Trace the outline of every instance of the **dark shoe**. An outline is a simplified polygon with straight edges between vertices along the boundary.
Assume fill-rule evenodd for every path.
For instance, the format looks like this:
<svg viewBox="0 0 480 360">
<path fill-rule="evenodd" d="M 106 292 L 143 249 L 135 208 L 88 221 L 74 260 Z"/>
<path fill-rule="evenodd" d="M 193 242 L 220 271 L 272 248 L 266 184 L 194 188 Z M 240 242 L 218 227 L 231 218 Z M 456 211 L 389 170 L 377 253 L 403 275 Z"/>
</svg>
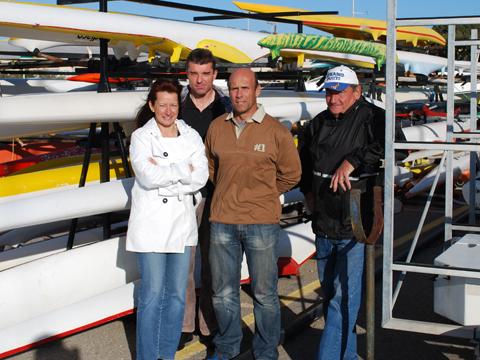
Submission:
<svg viewBox="0 0 480 360">
<path fill-rule="evenodd" d="M 213 348 L 214 344 L 213 343 L 213 339 L 214 335 L 213 334 L 209 335 L 201 335 L 200 333 L 199 337 L 199 341 L 200 343 L 205 345 L 208 348 Z"/>
<path fill-rule="evenodd" d="M 207 353 L 207 356 L 205 360 L 229 360 L 229 359 L 225 357 L 220 355 L 215 351 L 208 355 Z"/>
<path fill-rule="evenodd" d="M 187 343 L 193 340 L 193 335 L 192 333 L 182 332 L 179 343 L 177 349 L 177 350 L 181 350 L 185 347 L 186 343 Z"/>
</svg>

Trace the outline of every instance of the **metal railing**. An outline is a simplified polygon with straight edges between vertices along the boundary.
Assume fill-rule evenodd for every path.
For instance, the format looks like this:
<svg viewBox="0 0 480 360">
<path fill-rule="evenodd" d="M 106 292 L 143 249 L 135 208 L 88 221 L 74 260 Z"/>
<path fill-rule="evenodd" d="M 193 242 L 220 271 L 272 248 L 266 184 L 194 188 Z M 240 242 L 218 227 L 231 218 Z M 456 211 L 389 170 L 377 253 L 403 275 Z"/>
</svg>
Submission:
<svg viewBox="0 0 480 360">
<path fill-rule="evenodd" d="M 393 255 L 394 229 L 394 177 L 395 151 L 403 149 L 435 149 L 445 151 L 440 165 L 445 164 L 446 181 L 445 186 L 445 222 L 444 233 L 445 246 L 452 242 L 454 231 L 473 232 L 480 232 L 480 227 L 475 224 L 475 180 L 477 160 L 476 152 L 480 151 L 477 128 L 477 85 L 478 47 L 480 43 L 476 30 L 472 31 L 470 40 L 455 41 L 455 25 L 480 24 L 480 16 L 431 18 L 400 19 L 396 17 L 397 0 L 387 0 L 387 51 L 386 74 L 386 125 L 384 237 L 382 308 L 382 327 L 392 329 L 432 334 L 456 336 L 479 340 L 480 326 L 465 326 L 394 318 L 392 314 L 394 306 L 402 285 L 403 276 L 408 272 L 480 279 L 480 270 L 411 263 L 412 256 L 423 224 L 423 220 L 432 199 L 435 190 L 433 186 L 407 257 L 405 262 L 395 262 Z M 396 28 L 400 26 L 428 26 L 431 25 L 448 25 L 448 63 L 447 86 L 447 132 L 446 143 L 415 142 L 407 143 L 395 143 L 396 46 Z M 470 133 L 453 133 L 454 112 L 454 88 L 455 46 L 471 46 L 471 56 Z M 469 225 L 456 225 L 453 221 L 453 151 L 471 151 L 470 164 L 471 168 L 469 220 Z M 393 272 L 401 272 L 400 279 L 394 289 Z M 453 142 L 457 138 L 461 138 L 463 142 Z"/>
</svg>

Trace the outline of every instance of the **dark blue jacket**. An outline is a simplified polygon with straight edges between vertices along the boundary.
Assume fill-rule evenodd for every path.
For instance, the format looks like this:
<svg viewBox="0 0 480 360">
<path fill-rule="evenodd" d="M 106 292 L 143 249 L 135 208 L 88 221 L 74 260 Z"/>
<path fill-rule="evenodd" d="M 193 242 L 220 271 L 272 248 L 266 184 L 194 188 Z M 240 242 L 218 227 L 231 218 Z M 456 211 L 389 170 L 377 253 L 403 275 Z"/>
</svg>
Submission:
<svg viewBox="0 0 480 360">
<path fill-rule="evenodd" d="M 302 176 L 300 187 L 303 193 L 314 192 L 315 205 L 312 217 L 312 225 L 314 233 L 336 239 L 347 239 L 353 237 L 350 216 L 350 191 L 344 192 L 340 187 L 335 194 L 329 187 L 331 179 L 323 176 L 333 174 L 344 160 L 349 161 L 355 168 L 350 177 L 359 177 L 366 174 L 378 173 L 381 161 L 384 157 L 385 129 L 385 116 L 384 111 L 360 98 L 348 111 L 337 119 L 327 109 L 310 121 L 302 139 L 300 154 L 302 163 Z M 361 187 L 364 193 L 370 192 L 374 183 L 369 179 L 351 182 L 353 187 Z"/>
</svg>

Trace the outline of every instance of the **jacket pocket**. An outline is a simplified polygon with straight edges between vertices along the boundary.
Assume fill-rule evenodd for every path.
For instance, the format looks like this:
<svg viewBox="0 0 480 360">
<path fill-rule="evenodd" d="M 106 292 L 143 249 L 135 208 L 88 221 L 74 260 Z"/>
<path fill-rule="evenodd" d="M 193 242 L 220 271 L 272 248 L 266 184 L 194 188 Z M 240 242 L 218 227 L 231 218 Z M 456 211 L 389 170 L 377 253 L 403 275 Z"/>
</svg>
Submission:
<svg viewBox="0 0 480 360">
<path fill-rule="evenodd" d="M 337 239 L 343 238 L 351 232 L 350 215 L 350 191 L 344 192 L 341 188 L 334 193 L 329 187 L 329 182 L 325 181 L 322 181 L 322 185 L 314 189 L 316 195 L 315 213 L 313 226 L 316 233 L 320 233 L 332 238 Z"/>
</svg>

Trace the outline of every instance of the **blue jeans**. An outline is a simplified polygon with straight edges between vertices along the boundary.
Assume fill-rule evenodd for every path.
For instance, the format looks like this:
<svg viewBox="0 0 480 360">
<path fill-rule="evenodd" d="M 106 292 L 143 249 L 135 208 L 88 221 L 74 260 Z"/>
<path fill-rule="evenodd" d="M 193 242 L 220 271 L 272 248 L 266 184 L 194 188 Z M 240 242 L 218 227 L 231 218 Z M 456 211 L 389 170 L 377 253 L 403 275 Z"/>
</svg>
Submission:
<svg viewBox="0 0 480 360">
<path fill-rule="evenodd" d="M 190 247 L 186 246 L 184 253 L 137 253 L 138 265 L 141 279 L 141 283 L 138 295 L 137 314 L 137 342 L 136 351 L 138 360 L 174 359 L 182 329 L 190 254 Z"/>
<path fill-rule="evenodd" d="M 253 352 L 256 359 L 277 359 L 281 325 L 280 310 L 277 288 L 278 277 L 277 258 L 277 245 L 279 233 L 279 224 L 254 224 L 250 225 L 238 224 L 226 224 L 211 222 L 210 262 L 212 274 L 213 304 L 218 324 L 218 331 L 213 340 L 219 359 L 230 359 L 239 354 L 242 337 L 241 320 L 240 291 L 241 264 L 244 250 L 246 256 L 251 282 L 256 330 L 253 340 Z"/>
<path fill-rule="evenodd" d="M 316 241 L 318 274 L 324 296 L 324 302 L 323 307 L 324 311 L 325 325 L 321 338 L 318 353 L 318 360 L 357 359 L 357 348 L 355 328 L 361 302 L 362 292 L 362 284 L 364 264 L 364 244 L 358 242 L 353 239 L 335 240 L 317 236 Z"/>
</svg>

